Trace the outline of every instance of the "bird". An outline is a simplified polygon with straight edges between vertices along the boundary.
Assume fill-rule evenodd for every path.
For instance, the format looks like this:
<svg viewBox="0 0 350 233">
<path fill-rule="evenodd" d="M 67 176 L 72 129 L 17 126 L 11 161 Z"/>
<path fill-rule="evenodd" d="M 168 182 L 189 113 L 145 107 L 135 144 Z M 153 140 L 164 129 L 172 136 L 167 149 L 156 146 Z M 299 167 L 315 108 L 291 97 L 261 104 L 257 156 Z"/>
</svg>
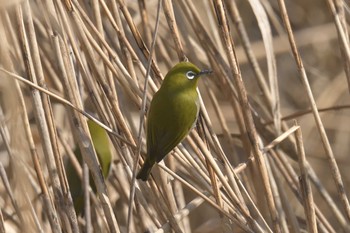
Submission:
<svg viewBox="0 0 350 233">
<path fill-rule="evenodd" d="M 110 149 L 109 144 L 108 136 L 105 130 L 92 120 L 87 121 L 91 137 L 96 153 L 98 159 L 100 164 L 103 177 L 106 179 L 109 173 L 111 166 L 112 158 L 112 154 Z M 78 215 L 84 215 L 84 191 L 82 185 L 81 178 L 79 177 L 77 172 L 74 168 L 72 162 L 68 160 L 65 167 L 69 186 L 72 197 L 75 210 Z M 74 153 L 76 157 L 80 164 L 82 163 L 82 157 L 81 152 L 78 146 L 75 147 Z M 91 174 L 89 172 L 90 182 L 90 186 L 94 193 L 97 193 L 96 187 L 94 182 L 91 178 Z"/>
<path fill-rule="evenodd" d="M 213 72 L 210 70 L 201 70 L 191 62 L 185 61 L 177 64 L 168 71 L 159 89 L 154 95 L 151 101 L 147 117 L 146 126 L 146 135 L 147 153 L 142 167 L 135 178 L 145 181 L 148 180 L 151 170 L 155 163 L 158 163 L 185 138 L 194 126 L 197 119 L 200 107 L 197 89 L 199 78 Z"/>
</svg>

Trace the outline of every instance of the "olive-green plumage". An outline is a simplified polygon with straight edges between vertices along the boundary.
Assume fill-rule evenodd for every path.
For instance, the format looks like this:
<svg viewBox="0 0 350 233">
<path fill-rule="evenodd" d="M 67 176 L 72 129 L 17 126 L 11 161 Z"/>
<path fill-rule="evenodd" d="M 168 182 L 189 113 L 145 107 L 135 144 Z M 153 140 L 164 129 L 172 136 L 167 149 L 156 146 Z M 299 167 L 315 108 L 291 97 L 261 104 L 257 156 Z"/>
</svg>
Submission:
<svg viewBox="0 0 350 233">
<path fill-rule="evenodd" d="M 154 164 L 159 162 L 175 147 L 184 139 L 194 125 L 198 115 L 199 109 L 199 103 L 197 90 L 198 78 L 202 75 L 210 73 L 212 71 L 202 71 L 190 62 L 180 62 L 171 69 L 167 74 L 160 88 L 153 98 L 149 109 L 147 121 L 147 155 L 144 163 L 141 169 L 137 175 L 137 179 L 147 180 Z"/>
<path fill-rule="evenodd" d="M 109 146 L 108 136 L 105 130 L 93 121 L 89 120 L 87 121 L 92 141 L 101 167 L 102 173 L 105 179 L 107 177 L 110 169 L 112 159 L 112 155 Z M 69 159 L 66 165 L 66 171 L 75 210 L 77 214 L 83 214 L 84 195 L 81 180 Z M 79 147 L 75 148 L 74 153 L 77 159 L 81 164 L 82 158 L 81 153 Z M 90 174 L 90 185 L 93 191 L 96 192 L 96 188 Z"/>
</svg>

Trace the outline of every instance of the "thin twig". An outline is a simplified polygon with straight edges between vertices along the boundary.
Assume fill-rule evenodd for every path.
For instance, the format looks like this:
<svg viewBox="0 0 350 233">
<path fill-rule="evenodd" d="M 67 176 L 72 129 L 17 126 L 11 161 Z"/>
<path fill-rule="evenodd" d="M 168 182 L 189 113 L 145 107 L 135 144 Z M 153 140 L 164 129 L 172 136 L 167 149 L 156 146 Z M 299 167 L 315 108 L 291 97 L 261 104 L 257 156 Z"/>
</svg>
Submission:
<svg viewBox="0 0 350 233">
<path fill-rule="evenodd" d="M 144 86 L 141 111 L 140 112 L 140 121 L 138 135 L 137 151 L 136 153 L 137 157 L 134 162 L 133 166 L 131 183 L 132 183 L 131 189 L 130 191 L 129 206 L 127 222 L 127 231 L 125 232 L 129 233 L 130 231 L 131 219 L 132 221 L 131 215 L 134 201 L 136 181 L 136 172 L 137 166 L 139 163 L 142 140 L 142 135 L 145 115 L 146 113 L 147 94 L 146 96 L 147 91 L 149 76 L 150 71 L 152 62 L 152 59 L 154 48 L 156 41 L 159 23 L 160 15 L 160 11 L 162 4 L 163 0 L 159 0 L 158 2 L 157 13 L 157 18 L 153 35 L 153 38 L 151 46 L 150 51 L 147 69 Z"/>
</svg>

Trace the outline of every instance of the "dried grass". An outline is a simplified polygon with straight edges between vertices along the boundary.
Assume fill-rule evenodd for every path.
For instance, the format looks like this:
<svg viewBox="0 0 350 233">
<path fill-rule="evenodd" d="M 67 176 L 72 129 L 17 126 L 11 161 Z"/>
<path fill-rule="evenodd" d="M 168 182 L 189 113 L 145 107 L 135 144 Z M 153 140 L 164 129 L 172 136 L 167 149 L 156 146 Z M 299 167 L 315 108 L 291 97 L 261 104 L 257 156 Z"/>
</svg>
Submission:
<svg viewBox="0 0 350 233">
<path fill-rule="evenodd" d="M 9 3 L 0 0 L 0 31 L 2 38 L 0 45 L 0 118 L 1 149 L 0 160 L 0 232 L 253 232 L 350 232 L 349 179 L 347 175 L 349 163 L 349 106 L 350 54 L 347 24 L 348 12 L 344 1 L 327 0 L 327 4 L 258 0 L 241 1 L 215 0 L 211 1 L 171 0 L 148 1 L 100 0 L 31 1 L 26 0 Z M 197 127 L 167 158 L 153 169 L 151 179 L 146 182 L 135 180 L 135 174 L 142 163 L 145 152 L 144 124 L 148 105 L 168 69 L 179 61 L 187 59 L 201 67 L 214 69 L 213 75 L 200 81 L 201 112 Z M 86 165 L 74 164 L 87 187 L 88 167 L 96 184 L 97 194 L 86 188 L 85 216 L 76 216 L 69 190 L 64 164 L 76 146 L 80 147 Z M 104 182 L 87 127 L 86 119 L 94 120 L 109 133 L 114 159 L 109 178 Z"/>
</svg>

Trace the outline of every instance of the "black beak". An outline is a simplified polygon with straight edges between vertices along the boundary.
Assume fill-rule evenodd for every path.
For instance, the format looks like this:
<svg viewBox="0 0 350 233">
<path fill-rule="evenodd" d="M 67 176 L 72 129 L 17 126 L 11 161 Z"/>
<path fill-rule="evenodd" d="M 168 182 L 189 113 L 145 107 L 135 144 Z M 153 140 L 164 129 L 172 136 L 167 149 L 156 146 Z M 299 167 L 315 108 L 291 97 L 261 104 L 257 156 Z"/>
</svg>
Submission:
<svg viewBox="0 0 350 233">
<path fill-rule="evenodd" d="M 201 70 L 197 75 L 197 76 L 208 75 L 214 72 L 211 70 Z"/>
</svg>

